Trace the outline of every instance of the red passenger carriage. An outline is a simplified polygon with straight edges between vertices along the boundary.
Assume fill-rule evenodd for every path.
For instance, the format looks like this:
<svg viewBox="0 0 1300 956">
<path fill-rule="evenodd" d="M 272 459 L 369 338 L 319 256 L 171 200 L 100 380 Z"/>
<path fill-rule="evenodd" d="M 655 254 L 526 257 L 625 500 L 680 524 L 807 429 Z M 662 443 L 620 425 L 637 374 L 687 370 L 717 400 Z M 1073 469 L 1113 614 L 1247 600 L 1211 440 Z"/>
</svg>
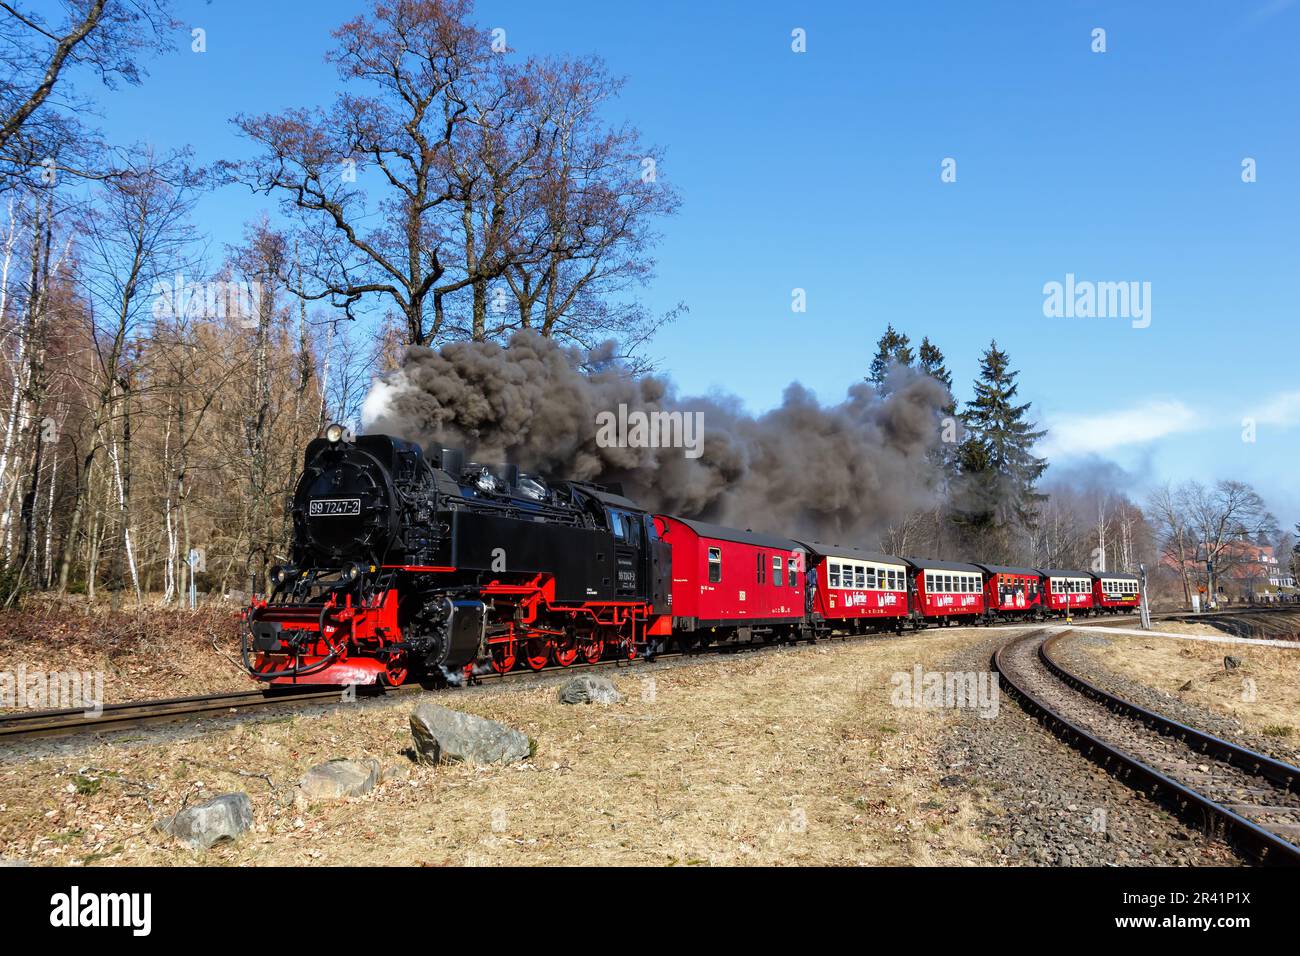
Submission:
<svg viewBox="0 0 1300 956">
<path fill-rule="evenodd" d="M 1011 619 L 1032 617 L 1041 619 L 1043 615 L 1043 588 L 1040 573 L 1037 569 L 1007 566 L 980 564 L 979 568 L 984 572 L 984 599 L 988 618 L 997 617 Z"/>
<path fill-rule="evenodd" d="M 1140 583 L 1137 575 L 1113 572 L 1092 573 L 1094 607 L 1098 613 L 1132 613 L 1140 607 Z"/>
<path fill-rule="evenodd" d="M 808 570 L 813 586 L 808 603 L 813 628 L 861 633 L 867 630 L 901 630 L 909 609 L 907 594 L 908 569 L 904 559 L 875 552 L 804 542 L 808 555 Z"/>
<path fill-rule="evenodd" d="M 1078 613 L 1085 617 L 1090 614 L 1094 605 L 1092 576 L 1089 572 L 1059 569 L 1041 569 L 1040 573 L 1044 581 L 1044 589 L 1048 612 L 1058 615 L 1069 613 Z"/>
<path fill-rule="evenodd" d="M 983 615 L 985 611 L 983 573 L 977 565 L 908 557 L 907 562 L 912 579 L 914 598 L 912 616 L 914 623 L 935 621 L 942 625 L 952 624 L 953 620 L 969 619 Z"/>
</svg>

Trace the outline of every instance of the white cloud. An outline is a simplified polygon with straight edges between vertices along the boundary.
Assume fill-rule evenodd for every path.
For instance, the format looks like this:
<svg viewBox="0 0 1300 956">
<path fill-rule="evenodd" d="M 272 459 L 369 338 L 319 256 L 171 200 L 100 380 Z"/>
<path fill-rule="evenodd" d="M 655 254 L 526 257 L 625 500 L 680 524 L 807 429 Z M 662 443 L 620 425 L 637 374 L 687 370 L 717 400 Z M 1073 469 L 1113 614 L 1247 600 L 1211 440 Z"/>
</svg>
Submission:
<svg viewBox="0 0 1300 956">
<path fill-rule="evenodd" d="M 1063 414 L 1047 421 L 1048 434 L 1037 451 L 1051 459 L 1103 452 L 1125 446 L 1147 443 L 1172 434 L 1189 432 L 1208 426 L 1208 420 L 1183 402 L 1175 400 L 1156 400 L 1130 408 L 1095 414 Z"/>
<path fill-rule="evenodd" d="M 1281 426 L 1288 426 L 1300 423 L 1300 391 L 1280 392 L 1269 398 L 1262 404 L 1249 409 L 1245 414 L 1257 423 Z"/>
</svg>

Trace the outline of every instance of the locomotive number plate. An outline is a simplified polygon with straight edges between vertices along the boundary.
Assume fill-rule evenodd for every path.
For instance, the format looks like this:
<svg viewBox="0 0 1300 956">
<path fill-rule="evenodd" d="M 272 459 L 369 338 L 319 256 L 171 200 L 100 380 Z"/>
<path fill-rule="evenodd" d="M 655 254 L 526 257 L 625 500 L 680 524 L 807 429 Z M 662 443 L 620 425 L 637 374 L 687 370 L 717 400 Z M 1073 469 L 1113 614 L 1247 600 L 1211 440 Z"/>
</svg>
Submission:
<svg viewBox="0 0 1300 956">
<path fill-rule="evenodd" d="M 360 512 L 360 498 L 342 498 L 340 499 L 314 499 L 309 502 L 309 517 L 335 516 L 358 516 Z"/>
</svg>

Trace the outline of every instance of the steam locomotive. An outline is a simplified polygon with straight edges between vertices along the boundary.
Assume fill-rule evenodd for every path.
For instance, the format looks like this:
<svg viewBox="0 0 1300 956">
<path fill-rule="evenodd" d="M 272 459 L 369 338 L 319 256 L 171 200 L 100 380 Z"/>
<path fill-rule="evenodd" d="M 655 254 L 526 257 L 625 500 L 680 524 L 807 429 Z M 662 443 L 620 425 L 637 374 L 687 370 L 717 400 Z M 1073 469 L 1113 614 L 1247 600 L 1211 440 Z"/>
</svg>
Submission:
<svg viewBox="0 0 1300 956">
<path fill-rule="evenodd" d="M 412 679 L 454 682 L 488 666 L 498 672 L 654 654 L 673 642 L 682 648 L 733 640 L 814 640 L 827 634 L 1044 616 L 1132 611 L 1141 602 L 1137 576 L 951 563 L 900 557 L 730 528 L 645 511 L 614 488 L 576 481 L 552 481 L 516 468 L 467 462 L 459 449 L 439 448 L 428 457 L 419 445 L 385 435 L 352 436 L 336 423 L 309 444 L 291 506 L 293 540 L 289 563 L 272 568 L 269 596 L 254 599 L 244 614 L 241 654 L 250 676 L 270 684 L 397 685 Z"/>
</svg>

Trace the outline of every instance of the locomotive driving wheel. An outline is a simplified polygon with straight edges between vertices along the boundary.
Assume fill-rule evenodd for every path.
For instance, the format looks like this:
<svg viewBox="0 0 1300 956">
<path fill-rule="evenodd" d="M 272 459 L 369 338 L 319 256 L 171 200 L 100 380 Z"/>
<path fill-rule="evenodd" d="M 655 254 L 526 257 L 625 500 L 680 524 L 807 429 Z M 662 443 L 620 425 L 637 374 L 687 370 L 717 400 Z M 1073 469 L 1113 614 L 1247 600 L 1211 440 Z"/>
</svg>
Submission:
<svg viewBox="0 0 1300 956">
<path fill-rule="evenodd" d="M 494 671 L 500 674 L 504 674 L 510 671 L 516 665 L 518 647 L 517 642 L 513 641 L 492 645 L 491 652 L 491 665 Z"/>
<path fill-rule="evenodd" d="M 550 658 L 550 641 L 545 638 L 529 638 L 525 644 L 525 661 L 530 670 L 539 671 L 546 666 Z"/>
<path fill-rule="evenodd" d="M 390 686 L 398 686 L 404 683 L 409 675 L 408 659 L 405 653 L 397 653 L 389 656 L 385 664 L 385 683 Z"/>
<path fill-rule="evenodd" d="M 569 667 L 577 660 L 579 652 L 578 641 L 570 629 L 564 636 L 556 638 L 552 645 L 552 655 L 556 664 L 562 667 Z"/>
<path fill-rule="evenodd" d="M 605 640 L 598 631 L 582 644 L 582 652 L 583 660 L 589 664 L 595 664 L 602 658 L 605 648 Z"/>
</svg>

